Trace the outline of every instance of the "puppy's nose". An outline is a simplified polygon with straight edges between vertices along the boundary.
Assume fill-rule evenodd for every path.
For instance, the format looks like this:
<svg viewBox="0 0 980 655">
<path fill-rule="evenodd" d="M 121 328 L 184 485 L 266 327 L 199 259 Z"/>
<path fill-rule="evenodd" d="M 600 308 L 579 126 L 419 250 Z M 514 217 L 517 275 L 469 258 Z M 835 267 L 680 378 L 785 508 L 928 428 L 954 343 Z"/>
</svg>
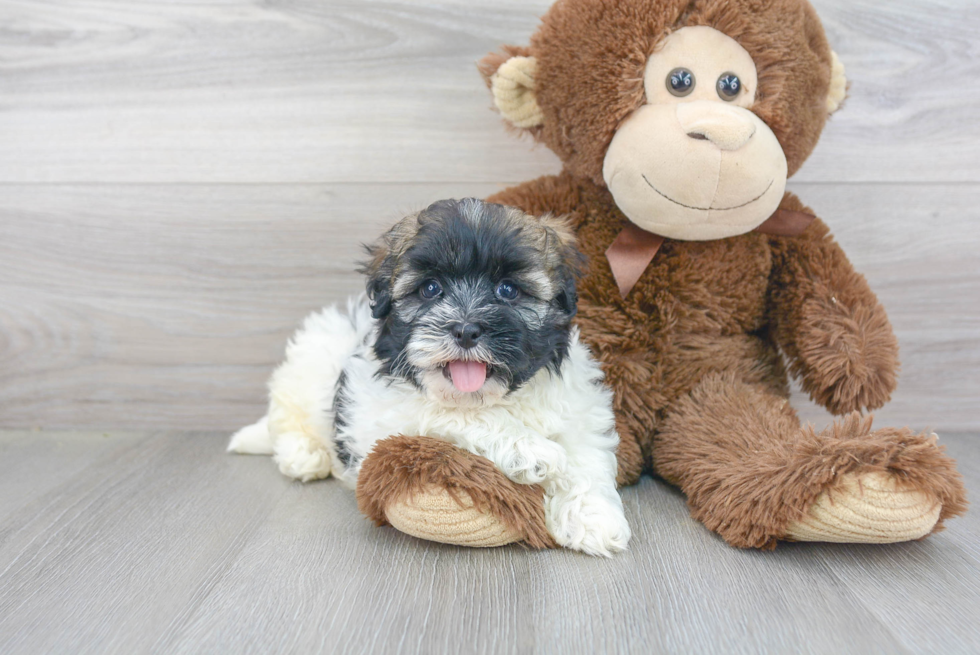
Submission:
<svg viewBox="0 0 980 655">
<path fill-rule="evenodd" d="M 458 345 L 466 349 L 471 348 L 475 346 L 482 333 L 480 327 L 471 323 L 456 323 L 451 326 L 450 330 Z"/>
</svg>

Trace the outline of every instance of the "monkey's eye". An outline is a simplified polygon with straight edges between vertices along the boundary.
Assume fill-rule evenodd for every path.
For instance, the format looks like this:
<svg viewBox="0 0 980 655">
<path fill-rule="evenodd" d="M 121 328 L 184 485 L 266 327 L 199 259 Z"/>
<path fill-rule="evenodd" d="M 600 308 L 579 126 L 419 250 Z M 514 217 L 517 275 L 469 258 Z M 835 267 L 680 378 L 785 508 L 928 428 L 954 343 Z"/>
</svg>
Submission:
<svg viewBox="0 0 980 655">
<path fill-rule="evenodd" d="M 742 88 L 740 80 L 734 73 L 725 73 L 718 79 L 717 86 L 717 90 L 720 98 L 726 101 L 732 101 L 737 97 Z"/>
<path fill-rule="evenodd" d="M 666 85 L 669 92 L 676 97 L 682 97 L 686 96 L 692 92 L 695 86 L 695 79 L 693 73 L 687 69 L 683 68 L 676 68 L 669 73 L 666 80 Z"/>
<path fill-rule="evenodd" d="M 426 299 L 432 299 L 437 297 L 442 294 L 443 290 L 439 282 L 433 279 L 424 281 L 420 288 L 419 292 L 422 297 Z"/>
<path fill-rule="evenodd" d="M 519 294 L 519 290 L 517 286 L 508 280 L 504 280 L 499 283 L 494 293 L 501 299 L 509 301 L 515 300 Z"/>
</svg>

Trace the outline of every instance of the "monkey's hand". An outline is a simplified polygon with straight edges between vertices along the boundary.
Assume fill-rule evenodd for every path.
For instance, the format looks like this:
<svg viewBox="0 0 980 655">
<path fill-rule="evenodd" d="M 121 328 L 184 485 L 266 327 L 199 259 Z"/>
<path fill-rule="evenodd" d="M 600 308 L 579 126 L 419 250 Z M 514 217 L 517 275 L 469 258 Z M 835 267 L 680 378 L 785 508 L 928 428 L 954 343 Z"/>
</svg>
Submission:
<svg viewBox="0 0 980 655">
<path fill-rule="evenodd" d="M 770 288 L 770 317 L 775 339 L 788 358 L 791 373 L 800 380 L 804 391 L 834 414 L 880 408 L 888 400 L 896 385 L 898 366 L 898 345 L 885 311 L 863 276 L 857 273 L 825 224 L 817 217 L 800 236 L 772 237 L 773 261 Z M 812 214 L 794 195 L 787 193 L 780 208 Z"/>
<path fill-rule="evenodd" d="M 850 305 L 832 293 L 825 297 L 808 299 L 803 305 L 796 337 L 798 358 L 793 367 L 800 378 L 804 391 L 834 414 L 844 414 L 855 410 L 876 409 L 886 403 L 896 386 L 898 367 L 898 344 L 883 307 L 877 302 Z"/>
</svg>

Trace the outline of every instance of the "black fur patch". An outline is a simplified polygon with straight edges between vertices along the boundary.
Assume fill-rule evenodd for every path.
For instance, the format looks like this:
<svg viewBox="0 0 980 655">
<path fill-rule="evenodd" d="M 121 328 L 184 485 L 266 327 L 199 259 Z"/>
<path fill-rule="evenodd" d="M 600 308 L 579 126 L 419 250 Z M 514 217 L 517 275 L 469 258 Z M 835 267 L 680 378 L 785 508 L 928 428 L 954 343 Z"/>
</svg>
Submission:
<svg viewBox="0 0 980 655">
<path fill-rule="evenodd" d="M 349 423 L 346 413 L 349 403 L 349 398 L 347 394 L 347 376 L 346 371 L 342 371 L 336 383 L 334 398 L 332 407 L 336 432 L 334 442 L 338 459 L 348 470 L 356 459 L 347 444 L 347 440 L 342 436 L 341 432 Z"/>
</svg>

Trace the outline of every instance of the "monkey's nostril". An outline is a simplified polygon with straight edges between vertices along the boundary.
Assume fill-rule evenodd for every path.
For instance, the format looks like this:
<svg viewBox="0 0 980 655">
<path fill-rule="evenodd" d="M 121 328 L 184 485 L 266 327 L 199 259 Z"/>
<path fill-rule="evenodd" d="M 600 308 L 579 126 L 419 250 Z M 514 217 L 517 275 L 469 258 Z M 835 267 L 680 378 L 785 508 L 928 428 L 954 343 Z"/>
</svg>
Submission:
<svg viewBox="0 0 980 655">
<path fill-rule="evenodd" d="M 713 125 L 693 127 L 686 133 L 688 137 L 697 140 L 706 140 L 723 150 L 737 150 L 742 147 L 751 139 L 755 132 L 755 126 L 750 124 L 738 124 L 734 123 L 726 125 Z"/>
</svg>

